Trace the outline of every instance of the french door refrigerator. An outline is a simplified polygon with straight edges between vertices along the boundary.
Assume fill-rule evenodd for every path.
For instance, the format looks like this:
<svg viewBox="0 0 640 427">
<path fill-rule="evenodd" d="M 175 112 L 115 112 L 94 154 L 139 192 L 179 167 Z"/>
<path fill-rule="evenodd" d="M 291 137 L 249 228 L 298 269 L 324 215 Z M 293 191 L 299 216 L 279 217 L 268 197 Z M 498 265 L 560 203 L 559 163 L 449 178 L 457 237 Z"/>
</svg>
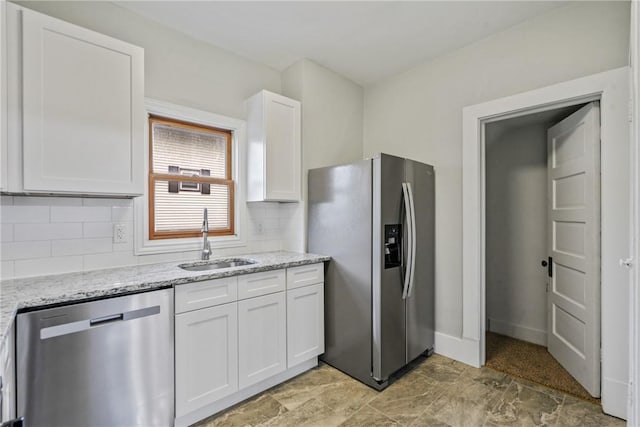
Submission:
<svg viewBox="0 0 640 427">
<path fill-rule="evenodd" d="M 320 359 L 368 385 L 379 390 L 387 386 L 391 377 L 420 355 L 431 353 L 434 343 L 434 201 L 435 179 L 433 166 L 385 154 L 374 158 L 350 164 L 309 170 L 308 179 L 308 248 L 310 252 L 330 255 L 332 259 L 326 268 L 325 281 L 325 353 Z"/>
</svg>

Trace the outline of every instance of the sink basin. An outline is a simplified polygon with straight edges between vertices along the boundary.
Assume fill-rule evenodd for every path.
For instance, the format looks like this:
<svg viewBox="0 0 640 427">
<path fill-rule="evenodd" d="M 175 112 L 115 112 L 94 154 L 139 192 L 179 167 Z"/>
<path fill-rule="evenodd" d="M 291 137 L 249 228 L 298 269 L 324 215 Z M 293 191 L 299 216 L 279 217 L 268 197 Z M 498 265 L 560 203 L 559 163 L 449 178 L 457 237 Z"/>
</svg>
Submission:
<svg viewBox="0 0 640 427">
<path fill-rule="evenodd" d="M 237 258 L 239 259 L 230 259 L 214 260 L 210 262 L 190 264 L 184 264 L 178 266 L 184 270 L 191 271 L 204 271 L 221 269 L 248 265 L 255 264 L 257 261 Z"/>
</svg>

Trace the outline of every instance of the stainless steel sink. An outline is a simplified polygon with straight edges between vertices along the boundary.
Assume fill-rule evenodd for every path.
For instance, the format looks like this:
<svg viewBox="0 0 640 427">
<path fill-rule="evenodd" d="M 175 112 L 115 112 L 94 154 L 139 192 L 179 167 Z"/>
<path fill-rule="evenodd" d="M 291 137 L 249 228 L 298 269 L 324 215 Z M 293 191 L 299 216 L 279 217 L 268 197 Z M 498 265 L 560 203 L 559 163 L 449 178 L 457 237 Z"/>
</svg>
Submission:
<svg viewBox="0 0 640 427">
<path fill-rule="evenodd" d="M 233 259 L 212 260 L 211 262 L 204 263 L 184 264 L 178 266 L 184 270 L 191 271 L 204 271 L 221 269 L 249 265 L 257 263 L 255 261 L 246 259 L 237 258 Z"/>
</svg>

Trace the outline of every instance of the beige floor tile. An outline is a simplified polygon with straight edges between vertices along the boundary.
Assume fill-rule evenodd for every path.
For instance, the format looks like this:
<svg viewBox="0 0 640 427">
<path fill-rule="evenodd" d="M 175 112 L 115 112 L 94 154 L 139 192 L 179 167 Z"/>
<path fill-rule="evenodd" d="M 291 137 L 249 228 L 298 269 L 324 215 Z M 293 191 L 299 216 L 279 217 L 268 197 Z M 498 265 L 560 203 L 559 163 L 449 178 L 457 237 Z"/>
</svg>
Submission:
<svg viewBox="0 0 640 427">
<path fill-rule="evenodd" d="M 581 426 L 588 427 L 611 426 L 624 426 L 625 422 L 623 420 L 613 417 L 604 414 L 600 406 L 571 396 L 566 396 L 562 407 L 560 410 L 558 425 L 565 427 Z"/>
<path fill-rule="evenodd" d="M 340 427 L 391 427 L 400 426 L 400 424 L 367 405 L 365 406 L 346 420 Z"/>
<path fill-rule="evenodd" d="M 393 383 L 386 389 L 378 394 L 369 404 L 371 406 L 386 415 L 404 425 L 408 425 L 424 412 L 429 405 L 446 390 L 446 386 L 440 383 L 435 383 L 414 371 L 411 371 Z"/>
<path fill-rule="evenodd" d="M 346 375 L 335 369 L 325 364 L 322 364 L 317 367 L 298 376 L 270 390 L 271 395 L 288 409 L 292 410 L 318 395 L 327 388 L 339 383 L 353 383 L 355 381 Z"/>
<path fill-rule="evenodd" d="M 215 416 L 204 420 L 196 424 L 194 427 L 214 427 L 223 426 L 228 427 L 243 426 L 256 426 L 266 422 L 287 412 L 287 409 L 271 396 L 268 394 L 261 394 L 256 397 L 251 399 Z"/>
<path fill-rule="evenodd" d="M 338 414 L 347 417 L 360 409 L 378 395 L 378 392 L 369 387 L 349 378 L 349 381 L 337 382 L 324 388 L 315 398 Z"/>
<path fill-rule="evenodd" d="M 624 421 L 602 414 L 600 407 L 546 387 L 520 380 L 488 368 L 476 369 L 434 354 L 381 392 L 377 392 L 329 366 L 323 364 L 283 384 L 265 392 L 218 415 L 198 423 L 196 427 L 239 426 L 295 426 L 330 427 L 342 425 L 346 427 L 363 426 L 390 426 L 401 425 L 414 427 L 431 426 L 490 426 L 514 425 L 521 426 L 545 425 L 572 426 L 623 426 Z"/>
<path fill-rule="evenodd" d="M 487 426 L 494 426 L 512 425 L 523 426 L 555 426 L 557 422 L 559 414 L 564 398 L 556 395 L 544 393 L 525 386 L 515 381 L 513 381 L 500 400 L 487 417 Z"/>
<path fill-rule="evenodd" d="M 288 411 L 277 417 L 273 418 L 261 425 L 267 427 L 334 427 L 343 423 L 347 417 L 336 413 L 317 399 L 313 398 L 299 406 L 294 410 Z"/>
<path fill-rule="evenodd" d="M 455 382 L 462 372 L 463 372 L 467 369 L 466 365 L 451 360 L 438 355 L 432 355 L 414 368 L 411 372 L 422 375 L 434 382 L 450 384 Z"/>
</svg>

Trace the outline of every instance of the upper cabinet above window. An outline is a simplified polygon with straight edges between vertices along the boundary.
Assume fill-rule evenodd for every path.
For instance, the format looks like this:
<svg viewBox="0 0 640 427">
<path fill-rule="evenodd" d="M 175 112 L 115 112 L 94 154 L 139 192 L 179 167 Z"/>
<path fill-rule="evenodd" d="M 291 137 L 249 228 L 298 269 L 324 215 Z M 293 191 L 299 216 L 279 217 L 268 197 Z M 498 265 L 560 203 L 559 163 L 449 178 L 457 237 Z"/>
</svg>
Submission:
<svg viewBox="0 0 640 427">
<path fill-rule="evenodd" d="M 248 116 L 248 192 L 247 201 L 273 201 L 290 202 L 299 201 L 301 197 L 301 102 L 264 90 L 247 100 Z"/>
<path fill-rule="evenodd" d="M 144 98 L 144 49 L 10 3 L 7 6 L 7 35 L 8 140 L 7 145 L 8 173 L 6 191 L 17 193 L 85 194 L 90 195 L 133 196 L 142 194 L 144 189 L 144 137 L 145 121 Z"/>
</svg>

